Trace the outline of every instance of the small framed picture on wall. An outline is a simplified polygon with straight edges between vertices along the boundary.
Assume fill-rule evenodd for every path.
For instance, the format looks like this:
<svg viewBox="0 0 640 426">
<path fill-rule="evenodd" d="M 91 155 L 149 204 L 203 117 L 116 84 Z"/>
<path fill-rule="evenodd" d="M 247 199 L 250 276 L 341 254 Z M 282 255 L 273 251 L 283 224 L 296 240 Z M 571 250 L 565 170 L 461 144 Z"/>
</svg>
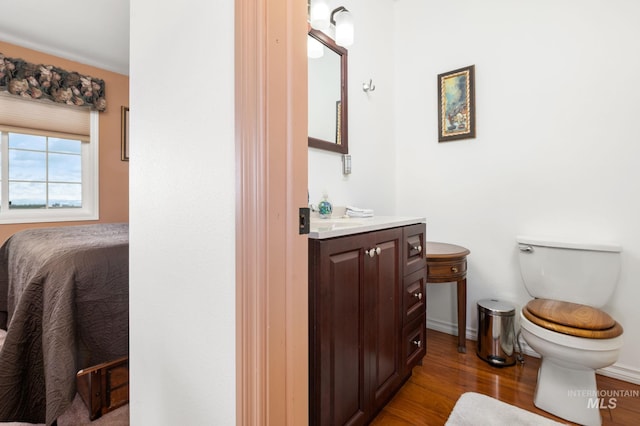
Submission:
<svg viewBox="0 0 640 426">
<path fill-rule="evenodd" d="M 438 75 L 438 129 L 439 133 L 438 141 L 443 142 L 462 139 L 475 138 L 475 104 L 474 83 L 475 65 L 465 67 L 444 73 Z"/>
</svg>

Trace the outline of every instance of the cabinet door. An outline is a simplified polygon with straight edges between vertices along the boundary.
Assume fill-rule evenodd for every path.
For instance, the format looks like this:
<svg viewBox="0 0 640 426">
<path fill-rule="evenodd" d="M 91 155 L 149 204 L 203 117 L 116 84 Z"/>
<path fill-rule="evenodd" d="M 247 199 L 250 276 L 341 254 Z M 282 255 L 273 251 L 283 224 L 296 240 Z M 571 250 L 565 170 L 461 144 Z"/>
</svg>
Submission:
<svg viewBox="0 0 640 426">
<path fill-rule="evenodd" d="M 370 316 L 367 322 L 368 327 L 370 348 L 367 352 L 369 356 L 369 367 L 372 389 L 371 394 L 374 406 L 386 403 L 401 381 L 402 366 L 400 349 L 402 336 L 402 289 L 401 268 L 402 250 L 401 246 L 402 238 L 402 230 L 397 228 L 371 233 L 373 247 L 381 249 L 375 256 L 369 259 L 365 257 L 366 283 L 365 287 L 371 308 L 369 310 Z"/>
<path fill-rule="evenodd" d="M 358 236 L 318 242 L 319 275 L 310 293 L 313 330 L 310 330 L 311 342 L 310 352 L 312 352 L 310 377 L 311 407 L 311 424 L 326 425 L 364 424 L 369 402 L 365 390 L 369 385 L 364 359 L 365 349 L 365 304 L 364 253 L 364 239 Z"/>
<path fill-rule="evenodd" d="M 325 240 L 310 240 L 309 312 L 310 358 L 310 425 L 363 425 L 368 423 L 374 415 L 402 384 L 405 365 L 403 322 L 404 311 L 403 306 L 403 234 L 402 227 Z"/>
</svg>

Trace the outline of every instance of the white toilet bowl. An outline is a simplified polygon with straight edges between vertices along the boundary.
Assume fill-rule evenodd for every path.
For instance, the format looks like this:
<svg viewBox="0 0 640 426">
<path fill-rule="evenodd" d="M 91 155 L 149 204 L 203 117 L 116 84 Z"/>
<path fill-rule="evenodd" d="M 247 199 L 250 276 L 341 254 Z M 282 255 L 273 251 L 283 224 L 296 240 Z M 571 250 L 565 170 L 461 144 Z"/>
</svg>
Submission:
<svg viewBox="0 0 640 426">
<path fill-rule="evenodd" d="M 588 241 L 563 240 L 535 237 L 517 236 L 521 277 L 529 295 L 533 297 L 521 311 L 521 331 L 526 343 L 542 357 L 534 400 L 536 406 L 555 415 L 583 425 L 600 425 L 601 421 L 595 371 L 613 364 L 617 360 L 622 344 L 622 326 L 601 309 L 609 300 L 615 289 L 620 272 L 622 247 L 617 244 Z"/>
<path fill-rule="evenodd" d="M 538 326 L 525 317 L 521 312 L 521 332 L 526 343 L 542 357 L 534 399 L 534 404 L 541 409 L 573 422 L 588 426 L 602 424 L 599 409 L 601 403 L 598 398 L 595 371 L 613 364 L 617 359 L 623 343 L 622 335 L 606 339 L 594 339 L 567 335 Z"/>
</svg>

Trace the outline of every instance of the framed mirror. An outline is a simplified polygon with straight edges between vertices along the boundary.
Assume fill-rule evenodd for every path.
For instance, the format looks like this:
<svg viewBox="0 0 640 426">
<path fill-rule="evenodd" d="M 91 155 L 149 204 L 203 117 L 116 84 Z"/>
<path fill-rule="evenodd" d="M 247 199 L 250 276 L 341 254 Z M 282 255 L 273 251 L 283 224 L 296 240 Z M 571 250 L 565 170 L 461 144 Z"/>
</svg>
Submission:
<svg viewBox="0 0 640 426">
<path fill-rule="evenodd" d="M 308 55 L 308 145 L 312 147 L 327 150 L 344 154 L 348 154 L 348 98 L 347 72 L 348 54 L 346 49 L 335 44 L 334 40 L 319 30 L 310 29 L 308 35 L 309 49 L 315 43 L 318 50 L 322 49 L 322 55 Z"/>
</svg>

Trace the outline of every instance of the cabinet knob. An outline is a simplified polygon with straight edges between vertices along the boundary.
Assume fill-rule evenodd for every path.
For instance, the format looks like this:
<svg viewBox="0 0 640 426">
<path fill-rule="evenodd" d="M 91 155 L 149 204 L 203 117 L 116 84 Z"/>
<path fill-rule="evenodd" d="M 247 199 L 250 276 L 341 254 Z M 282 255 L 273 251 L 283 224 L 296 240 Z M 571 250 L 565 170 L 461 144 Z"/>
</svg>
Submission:
<svg viewBox="0 0 640 426">
<path fill-rule="evenodd" d="M 451 271 L 454 273 L 458 273 L 458 268 L 454 266 L 455 267 L 451 267 Z"/>
<path fill-rule="evenodd" d="M 365 255 L 367 255 L 371 257 L 372 259 L 376 254 L 380 256 L 381 250 L 379 247 L 375 247 L 377 248 L 372 248 L 368 250 L 365 250 Z"/>
<path fill-rule="evenodd" d="M 422 251 L 422 246 L 420 245 L 416 245 L 418 246 L 413 246 L 412 249 L 417 251 L 419 253 L 423 252 Z"/>
<path fill-rule="evenodd" d="M 412 343 L 418 347 L 416 348 L 421 348 L 421 341 L 419 340 L 414 340 Z"/>
<path fill-rule="evenodd" d="M 417 292 L 419 293 L 414 293 L 413 295 L 414 297 L 419 299 L 420 300 L 422 299 L 422 295 L 423 296 L 421 292 Z"/>
</svg>

